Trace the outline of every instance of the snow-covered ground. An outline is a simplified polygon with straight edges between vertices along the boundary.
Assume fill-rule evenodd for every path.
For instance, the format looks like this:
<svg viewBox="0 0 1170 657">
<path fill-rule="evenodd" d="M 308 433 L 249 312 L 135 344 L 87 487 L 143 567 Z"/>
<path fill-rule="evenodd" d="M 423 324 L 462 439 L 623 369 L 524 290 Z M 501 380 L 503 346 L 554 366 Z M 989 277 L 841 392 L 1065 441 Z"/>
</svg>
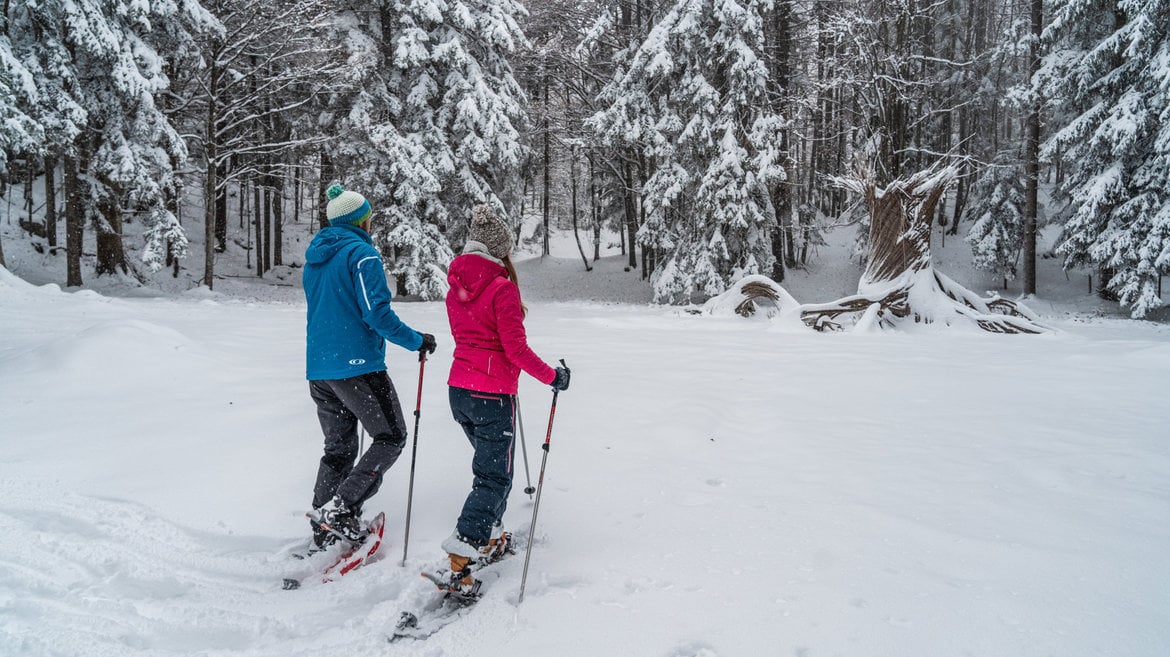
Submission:
<svg viewBox="0 0 1170 657">
<path fill-rule="evenodd" d="M 130 277 L 94 277 L 91 256 L 82 261 L 87 290 L 62 291 L 64 256 L 38 252 L 8 214 L 0 224 L 8 271 L 0 269 L 0 657 L 395 655 L 441 656 L 846 657 L 1162 657 L 1170 652 L 1170 407 L 1170 324 L 1125 320 L 1123 311 L 1090 295 L 1084 274 L 1064 274 L 1055 258 L 1040 260 L 1040 295 L 1027 303 L 1059 332 L 1039 337 L 996 336 L 962 328 L 822 335 L 781 322 L 700 315 L 649 304 L 650 289 L 607 236 L 595 271 L 586 274 L 570 232 L 554 232 L 553 257 L 536 258 L 530 242 L 518 262 L 532 344 L 548 361 L 564 357 L 575 372 L 572 388 L 560 396 L 525 601 L 517 602 L 524 553 L 500 565 L 485 599 L 469 615 L 423 643 L 386 643 L 397 617 L 433 595 L 417 572 L 435 566 L 470 483 L 470 449 L 446 408 L 445 376 L 452 350 L 442 303 L 395 303 L 406 321 L 441 338 L 425 373 L 411 539 L 406 567 L 401 566 L 409 455 L 403 457 L 367 508 L 390 516 L 384 558 L 336 582 L 284 592 L 281 579 L 307 575 L 311 566 L 289 556 L 308 537 L 305 518 L 322 438 L 303 377 L 304 309 L 297 264 L 310 236 L 306 222 L 286 225 L 285 265 L 255 280 L 235 243 L 217 261 L 216 292 L 197 287 L 199 255 L 189 258 L 177 279 L 158 271 L 144 287 Z M 828 301 L 855 292 L 859 270 L 847 257 L 854 229 L 836 230 L 805 270 L 790 271 L 783 285 L 800 302 Z M 532 479 L 536 479 L 552 393 L 526 378 L 521 393 Z M 969 247 L 935 232 L 935 265 L 980 293 L 1001 284 L 971 269 Z M 391 346 L 390 369 L 405 405 L 414 404 L 418 360 Z M 507 519 L 524 545 L 532 512 L 521 465 Z M 201 226 L 192 225 L 193 254 L 201 253 Z"/>
<path fill-rule="evenodd" d="M 399 303 L 406 321 L 441 338 L 425 375 L 409 559 L 400 567 L 409 455 L 403 457 L 367 508 L 390 516 L 384 558 L 336 582 L 284 592 L 280 580 L 307 572 L 288 552 L 307 537 L 305 519 L 321 438 L 303 375 L 303 305 L 293 294 L 281 301 L 249 301 L 195 292 L 173 298 L 122 298 L 33 286 L 0 269 L 0 656 L 29 656 L 557 655 L 566 657 L 957 656 L 1163 657 L 1170 648 L 1170 406 L 1170 327 L 1160 324 L 1052 312 L 1035 304 L 1061 332 L 1040 337 L 996 336 L 963 329 L 824 335 L 766 321 L 691 315 L 679 309 L 593 301 L 584 287 L 551 292 L 575 265 L 570 254 L 521 264 L 532 310 L 527 321 L 533 346 L 548 360 L 564 357 L 575 371 L 572 388 L 560 395 L 525 601 L 517 604 L 523 554 L 499 566 L 500 577 L 472 613 L 423 643 L 386 643 L 398 614 L 431 595 L 418 571 L 436 565 L 470 482 L 470 449 L 446 410 L 445 375 L 452 348 L 441 303 Z M 551 393 L 528 378 L 520 390 L 534 483 Z M 414 400 L 419 368 L 413 355 L 391 348 L 390 369 L 405 404 Z M 522 539 L 527 537 L 532 508 L 520 468 L 507 520 Z M 827 300 L 831 282 L 801 288 L 802 272 L 789 283 L 800 301 Z M 606 277 L 632 276 L 615 257 L 602 262 Z"/>
</svg>

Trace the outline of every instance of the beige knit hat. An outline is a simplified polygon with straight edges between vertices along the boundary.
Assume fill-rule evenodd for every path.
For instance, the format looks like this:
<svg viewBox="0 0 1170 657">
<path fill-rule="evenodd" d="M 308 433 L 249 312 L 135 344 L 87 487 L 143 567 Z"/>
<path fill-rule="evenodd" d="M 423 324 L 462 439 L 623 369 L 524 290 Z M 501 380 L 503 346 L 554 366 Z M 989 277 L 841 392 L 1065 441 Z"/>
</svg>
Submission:
<svg viewBox="0 0 1170 657">
<path fill-rule="evenodd" d="M 473 207 L 471 228 L 468 240 L 479 242 L 486 246 L 490 255 L 501 260 L 511 255 L 513 240 L 511 231 L 505 222 L 487 205 L 480 204 Z"/>
</svg>

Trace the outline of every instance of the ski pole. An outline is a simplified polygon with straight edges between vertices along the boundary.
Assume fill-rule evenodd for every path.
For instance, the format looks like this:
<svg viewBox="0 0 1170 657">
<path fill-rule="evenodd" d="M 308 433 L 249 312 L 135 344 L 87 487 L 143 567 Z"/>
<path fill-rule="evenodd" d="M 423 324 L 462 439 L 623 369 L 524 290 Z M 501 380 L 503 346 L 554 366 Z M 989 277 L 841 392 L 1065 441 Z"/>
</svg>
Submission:
<svg viewBox="0 0 1170 657">
<path fill-rule="evenodd" d="M 412 508 L 413 488 L 415 476 L 415 464 L 416 460 L 423 380 L 426 358 L 426 351 L 419 351 L 419 376 L 415 410 L 414 415 L 415 419 L 410 471 L 408 489 L 408 499 L 405 523 L 405 530 L 403 550 L 402 567 L 406 565 L 409 541 L 410 525 Z"/>
<path fill-rule="evenodd" d="M 516 411 L 516 416 L 522 449 L 527 484 L 524 490 L 525 494 L 529 495 L 530 499 L 535 491 L 531 484 L 528 455 L 527 455 L 525 435 L 520 404 L 519 394 L 515 397 Z"/>
<path fill-rule="evenodd" d="M 559 390 L 554 388 L 545 442 L 541 445 L 544 452 L 538 478 L 538 482 L 532 520 L 530 524 L 528 542 L 519 595 L 518 604 L 523 602 L 530 557 L 531 557 L 532 547 L 543 484 L 544 475 L 550 446 L 552 430 Z M 564 359 L 560 359 L 561 366 L 567 368 Z"/>
</svg>

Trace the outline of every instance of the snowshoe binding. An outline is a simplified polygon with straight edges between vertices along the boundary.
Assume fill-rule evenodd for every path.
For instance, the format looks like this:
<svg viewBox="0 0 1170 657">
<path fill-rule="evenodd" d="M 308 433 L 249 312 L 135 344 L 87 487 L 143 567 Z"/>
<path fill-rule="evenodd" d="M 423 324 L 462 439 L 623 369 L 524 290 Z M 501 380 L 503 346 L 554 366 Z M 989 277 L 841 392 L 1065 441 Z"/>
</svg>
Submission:
<svg viewBox="0 0 1170 657">
<path fill-rule="evenodd" d="M 481 582 L 472 576 L 470 567 L 464 567 L 461 571 L 455 572 L 448 569 L 442 569 L 435 572 L 425 572 L 421 575 L 434 584 L 437 589 L 445 593 L 444 597 L 446 601 L 460 605 L 469 605 L 479 600 L 481 596 Z"/>
<path fill-rule="evenodd" d="M 350 509 L 340 497 L 334 497 L 331 501 L 320 507 L 314 509 L 305 515 L 315 524 L 314 531 L 314 543 L 324 547 L 323 543 L 317 543 L 318 530 L 322 530 L 339 538 L 355 544 L 363 541 L 368 533 L 354 510 Z"/>
</svg>

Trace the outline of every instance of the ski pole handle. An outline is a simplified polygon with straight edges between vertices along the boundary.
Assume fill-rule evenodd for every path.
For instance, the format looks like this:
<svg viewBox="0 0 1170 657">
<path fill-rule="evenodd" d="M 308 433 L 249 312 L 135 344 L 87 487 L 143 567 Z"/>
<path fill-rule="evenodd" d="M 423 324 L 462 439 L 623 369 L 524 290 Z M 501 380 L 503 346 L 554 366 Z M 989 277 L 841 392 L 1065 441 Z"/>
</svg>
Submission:
<svg viewBox="0 0 1170 657">
<path fill-rule="evenodd" d="M 546 435 L 546 439 L 541 448 L 546 452 L 549 452 L 553 422 L 555 415 L 558 395 L 560 391 L 558 389 L 554 389 L 550 411 L 549 421 Z M 563 358 L 558 360 L 562 367 L 569 370 Z"/>
</svg>

